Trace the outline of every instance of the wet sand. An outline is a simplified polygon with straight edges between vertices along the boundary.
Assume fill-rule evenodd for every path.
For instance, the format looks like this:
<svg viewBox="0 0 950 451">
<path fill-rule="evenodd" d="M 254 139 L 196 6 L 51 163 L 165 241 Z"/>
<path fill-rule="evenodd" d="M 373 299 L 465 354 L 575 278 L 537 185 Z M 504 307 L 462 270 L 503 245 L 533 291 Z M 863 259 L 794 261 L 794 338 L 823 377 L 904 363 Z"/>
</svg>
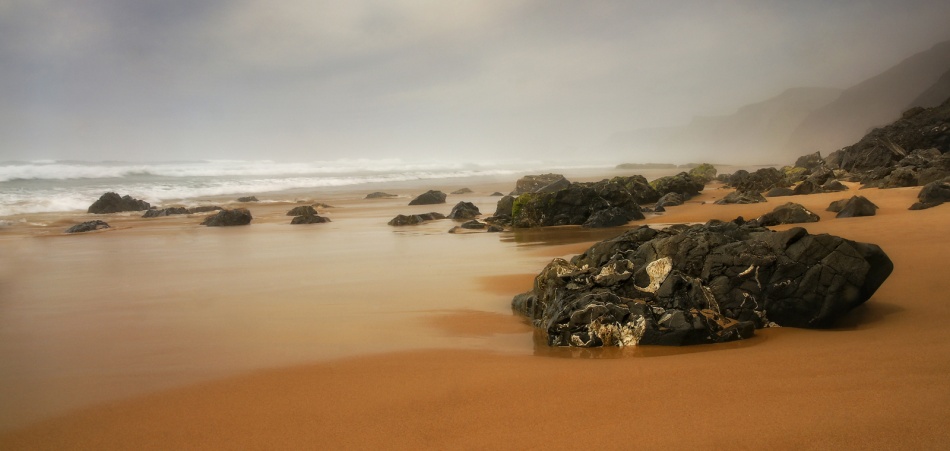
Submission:
<svg viewBox="0 0 950 451">
<path fill-rule="evenodd" d="M 507 307 L 512 295 L 530 288 L 532 277 L 554 256 L 568 256 L 624 229 L 589 231 L 569 227 L 516 233 L 449 235 L 450 220 L 394 230 L 384 223 L 397 213 L 436 211 L 445 213 L 459 200 L 474 201 L 486 215 L 495 210 L 491 191 L 509 191 L 513 180 L 470 186 L 477 193 L 450 197 L 446 206 L 407 207 L 408 197 L 364 202 L 361 193 L 331 193 L 328 225 L 289 226 L 288 203 L 251 205 L 256 218 L 250 227 L 227 229 L 195 227 L 196 218 L 116 218 L 117 229 L 80 236 L 45 235 L 41 226 L 0 233 L 6 257 L 0 271 L 0 362 L 0 449 L 339 448 L 641 448 L 665 446 L 715 448 L 944 448 L 950 444 L 950 328 L 950 281 L 943 267 L 950 244 L 950 205 L 917 212 L 907 211 L 919 189 L 867 190 L 772 199 L 766 204 L 714 206 L 728 191 L 710 185 L 699 198 L 638 223 L 657 224 L 755 217 L 789 200 L 801 203 L 823 218 L 806 229 L 879 244 L 896 264 L 894 273 L 868 303 L 854 311 L 834 330 L 769 329 L 741 342 L 673 349 L 653 347 L 598 350 L 550 349 Z M 875 217 L 837 219 L 824 209 L 831 201 L 861 193 L 881 207 Z"/>
</svg>

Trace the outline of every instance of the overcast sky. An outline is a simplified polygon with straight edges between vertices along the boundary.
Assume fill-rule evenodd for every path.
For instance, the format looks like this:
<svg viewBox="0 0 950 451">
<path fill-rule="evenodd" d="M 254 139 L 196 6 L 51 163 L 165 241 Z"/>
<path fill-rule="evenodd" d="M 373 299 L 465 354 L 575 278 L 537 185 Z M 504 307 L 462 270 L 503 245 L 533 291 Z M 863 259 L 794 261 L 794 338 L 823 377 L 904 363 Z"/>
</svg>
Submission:
<svg viewBox="0 0 950 451">
<path fill-rule="evenodd" d="M 729 114 L 742 105 L 766 99 L 792 86 L 849 87 L 950 36 L 950 2 L 944 0 L 778 1 L 422 1 L 292 0 L 288 1 L 104 0 L 0 0 L 0 159 L 153 160 L 186 159 L 248 159 L 311 160 L 368 157 L 466 160 L 565 158 L 589 155 L 613 133 L 643 127 L 684 124 L 694 115 Z"/>
</svg>

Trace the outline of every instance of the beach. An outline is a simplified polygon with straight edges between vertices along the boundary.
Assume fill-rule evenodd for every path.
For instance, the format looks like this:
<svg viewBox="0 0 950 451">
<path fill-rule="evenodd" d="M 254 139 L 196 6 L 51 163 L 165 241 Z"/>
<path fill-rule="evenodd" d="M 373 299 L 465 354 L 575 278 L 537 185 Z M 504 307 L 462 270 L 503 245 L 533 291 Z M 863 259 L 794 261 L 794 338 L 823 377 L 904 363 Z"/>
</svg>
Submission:
<svg viewBox="0 0 950 451">
<path fill-rule="evenodd" d="M 485 217 L 495 212 L 495 193 L 513 190 L 516 174 L 285 191 L 261 197 L 263 202 L 238 204 L 220 195 L 200 200 L 249 208 L 255 217 L 250 226 L 219 228 L 199 227 L 203 214 L 144 219 L 139 212 L 104 215 L 41 213 L 18 215 L 0 230 L 0 449 L 421 449 L 566 449 L 580 446 L 619 449 L 660 447 L 816 449 L 944 448 L 950 444 L 950 382 L 950 281 L 942 265 L 950 245 L 950 206 L 908 212 L 920 188 L 870 189 L 802 196 L 772 198 L 760 204 L 716 205 L 730 190 L 715 182 L 685 204 L 619 228 L 558 227 L 493 233 L 447 233 L 457 222 L 442 220 L 395 228 L 385 224 L 397 214 L 447 212 L 459 201 L 472 201 Z M 894 263 L 894 272 L 872 298 L 829 330 L 765 328 L 746 341 L 678 348 L 644 347 L 597 349 L 549 348 L 524 319 L 510 312 L 511 297 L 530 288 L 534 277 L 554 257 L 568 257 L 631 227 L 755 218 L 790 200 L 822 216 L 820 222 L 801 225 L 811 233 L 827 233 L 879 245 Z M 825 209 L 830 202 L 859 194 L 880 206 L 876 216 L 838 219 Z M 331 223 L 290 226 L 289 208 L 316 202 L 333 205 L 319 210 Z M 449 193 L 465 186 L 473 193 L 448 196 L 447 204 L 407 206 L 413 196 L 433 188 Z M 105 219 L 113 228 L 74 236 L 61 232 L 81 220 Z M 575 182 L 643 171 L 564 171 Z M 363 199 L 371 191 L 387 191 L 399 198 Z"/>
</svg>

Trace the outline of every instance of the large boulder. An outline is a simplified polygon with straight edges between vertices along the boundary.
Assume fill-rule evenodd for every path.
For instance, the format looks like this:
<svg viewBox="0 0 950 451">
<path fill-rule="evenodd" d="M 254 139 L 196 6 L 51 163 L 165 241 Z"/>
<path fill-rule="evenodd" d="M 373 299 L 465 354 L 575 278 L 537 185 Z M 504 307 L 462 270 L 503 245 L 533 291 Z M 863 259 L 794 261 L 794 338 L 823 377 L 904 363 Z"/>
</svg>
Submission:
<svg viewBox="0 0 950 451">
<path fill-rule="evenodd" d="M 237 226 L 250 224 L 252 217 L 250 211 L 244 208 L 238 208 L 234 209 L 228 209 L 222 210 L 215 214 L 207 217 L 201 224 L 202 225 L 215 227 L 226 226 Z"/>
<path fill-rule="evenodd" d="M 819 167 L 824 166 L 825 162 L 821 157 L 820 152 L 816 151 L 815 153 L 800 156 L 796 161 L 794 165 L 796 167 L 803 168 L 810 171 Z"/>
<path fill-rule="evenodd" d="M 692 168 L 688 173 L 693 180 L 700 183 L 706 184 L 716 179 L 718 170 L 713 165 L 706 163 L 702 163 Z"/>
<path fill-rule="evenodd" d="M 151 207 L 149 203 L 141 200 L 135 199 L 127 195 L 121 196 L 114 192 L 106 192 L 102 196 L 87 208 L 87 213 L 96 214 L 104 214 L 128 211 L 138 211 L 147 210 Z"/>
<path fill-rule="evenodd" d="M 761 168 L 752 173 L 742 170 L 736 171 L 729 179 L 728 184 L 738 191 L 749 192 L 765 192 L 777 187 L 787 187 L 788 183 L 783 172 L 773 167 Z"/>
<path fill-rule="evenodd" d="M 820 217 L 800 204 L 790 202 L 777 207 L 770 212 L 761 216 L 754 221 L 755 224 L 763 227 L 784 224 L 807 223 L 820 221 Z"/>
<path fill-rule="evenodd" d="M 766 197 L 783 197 L 795 195 L 795 191 L 793 189 L 785 187 L 777 187 L 769 190 L 763 195 Z"/>
<path fill-rule="evenodd" d="M 320 216 L 315 214 L 308 215 L 303 215 L 295 216 L 291 221 L 291 225 L 306 224 L 310 224 L 327 223 L 332 221 L 329 218 Z"/>
<path fill-rule="evenodd" d="M 632 196 L 634 202 L 641 204 L 655 203 L 660 198 L 660 194 L 652 187 L 645 177 L 637 174 L 632 176 L 619 176 L 604 182 L 598 182 L 598 184 L 608 185 L 608 184 L 621 187 Z"/>
<path fill-rule="evenodd" d="M 99 220 L 95 220 L 91 221 L 88 221 L 77 224 L 70 227 L 64 232 L 68 234 L 88 232 L 103 229 L 110 228 L 109 224 L 103 221 Z"/>
<path fill-rule="evenodd" d="M 854 196 L 849 199 L 844 199 L 832 202 L 827 209 L 827 211 L 837 212 L 836 218 L 843 218 L 867 216 L 874 216 L 878 207 L 865 197 L 861 196 Z"/>
<path fill-rule="evenodd" d="M 255 202 L 259 202 L 259 199 L 255 196 L 246 196 L 244 197 L 240 197 L 235 201 L 243 203 Z"/>
<path fill-rule="evenodd" d="M 563 175 L 559 174 L 548 173 L 539 175 L 527 175 L 519 179 L 516 183 L 515 189 L 510 195 L 517 196 L 525 193 L 546 192 L 551 192 L 566 188 L 570 183 Z"/>
<path fill-rule="evenodd" d="M 298 206 L 293 208 L 287 212 L 286 216 L 308 216 L 317 215 L 318 213 L 316 209 L 309 205 L 302 206 Z"/>
<path fill-rule="evenodd" d="M 652 181 L 650 184 L 657 192 L 661 196 L 670 193 L 677 193 L 683 195 L 686 199 L 698 195 L 704 188 L 705 183 L 696 180 L 686 172 L 682 172 L 676 175 L 661 177 Z"/>
<path fill-rule="evenodd" d="M 435 190 L 430 190 L 418 196 L 409 203 L 409 205 L 425 205 L 440 204 L 445 203 L 447 195 L 441 191 Z"/>
<path fill-rule="evenodd" d="M 598 211 L 611 209 L 620 209 L 608 214 L 613 218 L 609 221 L 616 221 L 618 217 L 625 217 L 629 220 L 644 219 L 642 211 L 630 193 L 619 184 L 605 181 L 594 184 L 572 184 L 569 188 L 550 193 L 544 192 L 522 194 L 515 199 L 512 208 L 512 225 L 518 228 L 566 225 L 583 225 Z M 602 216 L 588 226 L 598 226 L 606 216 Z M 617 215 L 622 209 L 623 215 Z"/>
<path fill-rule="evenodd" d="M 945 202 L 950 201 L 950 177 L 929 183 L 922 188 L 918 195 L 918 202 L 911 206 L 910 210 L 920 210 L 934 207 L 940 205 Z"/>
<path fill-rule="evenodd" d="M 469 220 L 475 218 L 481 214 L 478 208 L 477 208 L 472 202 L 458 202 L 452 209 L 447 218 L 455 220 Z"/>
<path fill-rule="evenodd" d="M 569 261 L 558 258 L 547 265 L 535 279 L 533 290 L 513 298 L 512 309 L 528 317 L 536 327 L 542 328 L 551 346 L 619 346 L 645 344 L 676 345 L 717 342 L 748 338 L 755 328 L 778 325 L 815 328 L 832 327 L 841 316 L 869 299 L 894 269 L 890 260 L 878 246 L 824 234 L 812 235 L 800 227 L 778 232 L 736 221 L 728 223 L 712 221 L 704 225 L 678 225 L 660 231 L 644 226 L 631 229 L 616 238 L 598 243 Z"/>
</svg>

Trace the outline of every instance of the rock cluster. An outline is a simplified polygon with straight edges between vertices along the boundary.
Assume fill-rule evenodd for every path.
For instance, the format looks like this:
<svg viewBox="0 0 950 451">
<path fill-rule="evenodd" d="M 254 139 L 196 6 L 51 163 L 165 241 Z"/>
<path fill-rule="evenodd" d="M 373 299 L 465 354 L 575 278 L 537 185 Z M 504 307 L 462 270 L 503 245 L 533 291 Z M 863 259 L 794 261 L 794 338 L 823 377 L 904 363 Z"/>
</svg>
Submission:
<svg viewBox="0 0 950 451">
<path fill-rule="evenodd" d="M 114 192 L 106 192 L 87 209 L 87 213 L 96 214 L 103 214 L 130 211 L 136 211 L 147 210 L 151 207 L 149 203 L 141 200 L 135 199 L 127 195 L 121 196 Z"/>
<path fill-rule="evenodd" d="M 790 202 L 777 207 L 771 211 L 750 222 L 756 225 L 766 227 L 784 224 L 789 224 L 818 222 L 821 217 L 799 204 Z"/>
<path fill-rule="evenodd" d="M 680 225 L 657 231 L 645 226 L 628 230 L 617 238 L 601 242 L 571 260 L 555 259 L 536 277 L 533 289 L 514 298 L 511 306 L 545 332 L 551 346 L 620 346 L 642 344 L 680 345 L 726 341 L 750 337 L 755 328 L 778 325 L 816 328 L 832 326 L 844 313 L 866 301 L 892 272 L 893 264 L 877 245 L 860 243 L 829 235 L 811 235 L 801 227 L 777 232 L 738 221 L 728 222 L 712 221 L 704 225 Z"/>
<path fill-rule="evenodd" d="M 940 205 L 945 202 L 950 201 L 950 176 L 941 180 L 934 181 L 927 184 L 923 187 L 918 195 L 918 202 L 914 204 L 909 208 L 912 210 L 920 210 L 934 207 Z"/>
<path fill-rule="evenodd" d="M 307 205 L 295 207 L 289 211 L 286 215 L 295 217 L 291 220 L 291 225 L 306 224 L 314 224 L 331 222 L 330 218 L 319 216 L 317 210 L 312 207 L 314 206 Z"/>
</svg>

